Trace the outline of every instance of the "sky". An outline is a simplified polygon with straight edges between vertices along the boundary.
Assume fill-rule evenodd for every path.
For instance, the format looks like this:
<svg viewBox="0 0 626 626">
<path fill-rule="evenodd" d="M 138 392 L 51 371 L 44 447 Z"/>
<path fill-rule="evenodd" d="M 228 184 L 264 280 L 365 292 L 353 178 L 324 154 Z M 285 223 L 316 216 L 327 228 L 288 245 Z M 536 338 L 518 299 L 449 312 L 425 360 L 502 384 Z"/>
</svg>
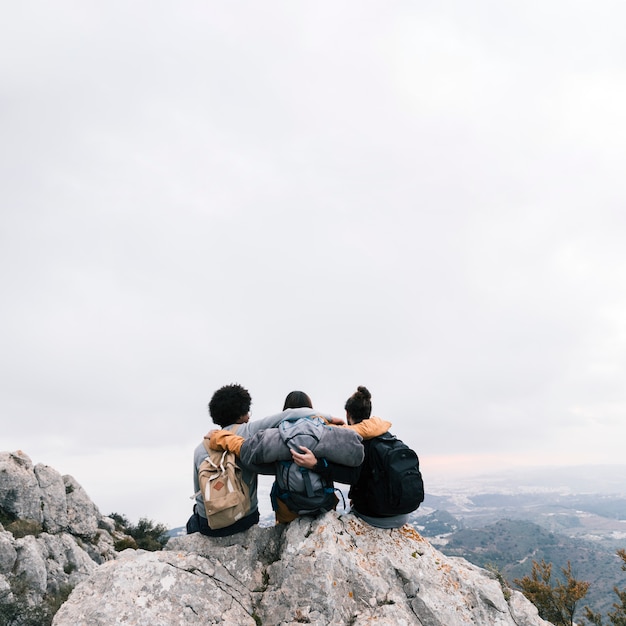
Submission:
<svg viewBox="0 0 626 626">
<path fill-rule="evenodd" d="M 101 510 L 180 527 L 191 512 L 192 451 L 212 425 L 206 406 L 213 392 L 225 384 L 242 383 L 252 394 L 251 420 L 278 412 L 288 391 L 305 390 L 319 409 L 344 418 L 344 402 L 360 384 L 371 390 L 374 413 L 393 422 L 392 431 L 419 452 L 426 486 L 453 482 L 456 476 L 511 467 L 622 463 L 626 426 L 626 74 L 625 3 L 607 0 L 380 2 L 102 2 L 98 1 L 4 3 L 0 28 L 0 290 L 0 407 L 0 451 L 18 451 L 77 479 Z"/>
</svg>

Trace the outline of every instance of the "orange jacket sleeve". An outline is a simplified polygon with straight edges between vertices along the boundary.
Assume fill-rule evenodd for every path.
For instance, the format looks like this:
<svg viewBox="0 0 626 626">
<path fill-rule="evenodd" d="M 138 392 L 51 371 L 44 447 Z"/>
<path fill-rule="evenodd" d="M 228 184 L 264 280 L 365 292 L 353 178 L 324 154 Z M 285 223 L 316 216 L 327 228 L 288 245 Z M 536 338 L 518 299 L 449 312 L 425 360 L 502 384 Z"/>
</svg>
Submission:
<svg viewBox="0 0 626 626">
<path fill-rule="evenodd" d="M 244 441 L 243 437 L 237 435 L 226 429 L 218 430 L 212 432 L 209 437 L 209 448 L 216 450 L 226 450 L 239 456 L 241 447 Z"/>
<path fill-rule="evenodd" d="M 365 440 L 374 438 L 387 432 L 391 428 L 392 423 L 375 416 L 368 418 L 359 423 L 351 425 L 347 425 L 346 427 L 354 430 Z"/>
</svg>

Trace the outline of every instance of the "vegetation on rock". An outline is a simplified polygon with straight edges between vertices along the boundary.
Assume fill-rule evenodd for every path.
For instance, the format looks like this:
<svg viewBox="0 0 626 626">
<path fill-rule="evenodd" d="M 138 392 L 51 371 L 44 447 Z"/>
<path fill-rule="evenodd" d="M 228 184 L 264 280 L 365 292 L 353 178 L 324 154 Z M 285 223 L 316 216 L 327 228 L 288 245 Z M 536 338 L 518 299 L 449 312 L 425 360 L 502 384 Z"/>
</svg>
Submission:
<svg viewBox="0 0 626 626">
<path fill-rule="evenodd" d="M 564 579 L 562 580 L 552 578 L 552 563 L 533 561 L 533 565 L 531 575 L 514 581 L 519 586 L 526 597 L 537 606 L 540 616 L 556 626 L 573 626 L 576 607 L 578 603 L 586 594 L 590 583 L 576 580 L 572 574 L 571 563 L 561 569 Z"/>
<path fill-rule="evenodd" d="M 534 561 L 531 575 L 515 581 L 527 598 L 537 606 L 540 616 L 556 626 L 574 626 L 574 614 L 578 603 L 586 594 L 589 587 L 589 583 L 577 580 L 573 575 L 570 563 L 561 571 L 565 580 L 556 580 L 552 578 L 552 563 Z M 622 590 L 615 586 L 614 591 L 619 601 L 613 603 L 613 610 L 607 612 L 606 623 L 600 612 L 585 607 L 585 616 L 591 626 L 626 626 L 626 589 Z M 622 561 L 622 570 L 626 571 L 626 550 L 620 549 L 616 553 Z M 588 623 L 583 619 L 580 623 L 583 626 Z"/>
<path fill-rule="evenodd" d="M 137 525 L 132 524 L 126 516 L 116 513 L 111 513 L 110 516 L 115 522 L 116 526 L 116 530 L 123 533 L 127 536 L 115 542 L 114 546 L 117 551 L 121 551 L 128 548 L 137 549 L 143 549 L 149 551 L 155 551 L 162 550 L 169 538 L 168 534 L 168 530 L 165 525 L 154 522 L 146 518 L 140 518 Z"/>
<path fill-rule="evenodd" d="M 613 610 L 607 613 L 608 620 L 607 625 L 618 626 L 626 626 L 626 589 L 621 590 L 615 585 L 614 591 L 620 601 L 613 604 Z M 595 626 L 604 626 L 605 624 L 599 612 L 593 612 L 588 606 L 585 609 L 587 619 Z M 622 570 L 626 571 L 626 550 L 620 549 L 616 553 L 622 561 Z"/>
</svg>

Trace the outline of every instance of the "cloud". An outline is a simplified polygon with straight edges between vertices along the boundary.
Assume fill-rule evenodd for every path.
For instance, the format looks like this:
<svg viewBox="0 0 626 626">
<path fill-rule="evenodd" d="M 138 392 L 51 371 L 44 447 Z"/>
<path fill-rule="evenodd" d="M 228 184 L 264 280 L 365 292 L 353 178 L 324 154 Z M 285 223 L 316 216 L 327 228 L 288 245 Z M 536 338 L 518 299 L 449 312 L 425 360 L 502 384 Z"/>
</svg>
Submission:
<svg viewBox="0 0 626 626">
<path fill-rule="evenodd" d="M 509 7 L 494 3 L 407 6 L 240 4 L 230 6 L 111 4 L 102 7 L 80 4 L 13 6 L 0 34 L 1 180 L 3 191 L 0 280 L 5 304 L 0 310 L 0 397 L 9 425 L 1 438 L 7 449 L 22 448 L 44 463 L 66 459 L 81 483 L 97 477 L 77 455 L 116 456 L 120 473 L 138 477 L 131 458 L 154 452 L 172 459 L 211 426 L 205 406 L 215 388 L 236 381 L 250 388 L 256 418 L 276 412 L 291 389 L 305 389 L 318 407 L 342 416 L 345 400 L 360 383 L 372 390 L 375 412 L 394 421 L 394 430 L 428 458 L 513 458 L 534 463 L 547 458 L 621 462 L 624 363 L 625 273 L 622 172 L 625 93 L 620 6 L 607 1 L 588 9 L 558 2 Z M 167 482 L 175 464 L 167 460 L 159 476 Z"/>
</svg>

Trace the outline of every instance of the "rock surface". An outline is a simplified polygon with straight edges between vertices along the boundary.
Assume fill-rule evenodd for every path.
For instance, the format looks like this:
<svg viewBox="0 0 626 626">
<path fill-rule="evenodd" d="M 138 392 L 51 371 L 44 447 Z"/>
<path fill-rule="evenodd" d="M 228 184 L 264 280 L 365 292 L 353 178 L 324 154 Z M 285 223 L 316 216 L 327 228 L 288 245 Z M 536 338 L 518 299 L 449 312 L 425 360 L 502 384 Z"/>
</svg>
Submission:
<svg viewBox="0 0 626 626">
<path fill-rule="evenodd" d="M 72 476 L 63 476 L 48 465 L 34 464 L 25 452 L 0 452 L 0 619 L 19 605 L 18 613 L 26 607 L 37 607 L 45 600 L 64 598 L 72 587 L 91 575 L 101 563 L 116 557 L 113 520 L 103 517 L 77 481 Z"/>
<path fill-rule="evenodd" d="M 409 526 L 395 530 L 374 529 L 349 514 L 329 513 L 316 520 L 297 520 L 289 525 L 268 528 L 254 527 L 245 533 L 225 538 L 209 538 L 198 534 L 171 539 L 163 552 L 150 552 L 129 549 L 119 554 L 113 547 L 119 538 L 112 519 L 103 517 L 77 481 L 44 465 L 34 465 L 24 452 L 0 453 L 0 621 L 9 614 L 13 623 L 40 624 L 36 617 L 45 615 L 48 623 L 50 612 L 41 611 L 51 599 L 63 599 L 71 587 L 75 588 L 54 617 L 53 626 L 106 626 L 117 624 L 160 626 L 223 624 L 229 626 L 361 625 L 398 626 L 546 626 L 534 607 L 518 592 L 502 588 L 494 576 L 464 560 L 442 555 Z"/>
<path fill-rule="evenodd" d="M 163 552 L 124 551 L 118 559 L 101 564 L 88 579 L 78 585 L 56 615 L 52 626 L 92 626 L 118 624 L 141 626 L 209 625 L 292 626 L 305 623 L 317 625 L 442 626 L 544 626 L 548 623 L 538 617 L 536 608 L 519 592 L 501 588 L 500 583 L 486 571 L 462 559 L 445 557 L 408 526 L 394 531 L 371 528 L 353 516 L 333 512 L 313 521 L 300 519 L 286 526 L 267 528 L 253 527 L 248 532 L 225 538 L 208 538 L 198 534 L 171 539 Z"/>
</svg>

